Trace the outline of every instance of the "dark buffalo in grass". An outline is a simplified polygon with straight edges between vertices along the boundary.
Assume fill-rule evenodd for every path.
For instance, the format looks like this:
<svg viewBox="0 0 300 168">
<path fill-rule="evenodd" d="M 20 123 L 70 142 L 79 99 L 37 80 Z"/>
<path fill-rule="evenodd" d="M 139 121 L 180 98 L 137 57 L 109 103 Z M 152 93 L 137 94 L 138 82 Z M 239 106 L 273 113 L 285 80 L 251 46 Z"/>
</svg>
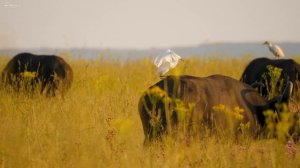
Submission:
<svg viewBox="0 0 300 168">
<path fill-rule="evenodd" d="M 209 130 L 220 129 L 221 131 L 231 127 L 235 130 L 234 134 L 239 133 L 239 126 L 249 127 L 247 131 L 252 135 L 256 136 L 263 132 L 266 125 L 266 117 L 264 114 L 265 111 L 275 114 L 279 103 L 288 103 L 293 87 L 292 82 L 288 82 L 286 87 L 282 95 L 269 100 L 263 97 L 253 88 L 249 85 L 226 76 L 218 75 L 214 75 L 206 77 L 185 76 L 168 76 L 152 86 L 144 93 L 139 102 L 139 112 L 142 123 L 145 136 L 145 143 L 154 139 L 160 139 L 162 135 L 169 132 L 170 128 L 177 127 L 181 120 L 186 123 L 186 129 L 199 128 L 204 125 Z M 233 118 L 233 125 L 229 124 L 225 117 Z M 200 132 L 199 129 L 195 131 Z M 190 116 L 185 119 L 188 115 Z"/>
<path fill-rule="evenodd" d="M 56 92 L 63 94 L 69 89 L 73 80 L 73 73 L 72 69 L 68 63 L 62 58 L 54 55 L 36 55 L 29 53 L 21 53 L 12 58 L 5 67 L 2 72 L 2 81 L 6 84 L 11 86 L 18 91 L 22 88 L 24 88 L 25 80 L 32 90 L 35 90 L 37 86 L 40 86 L 40 92 L 41 94 L 45 93 L 49 96 L 55 96 Z"/>
<path fill-rule="evenodd" d="M 277 59 L 261 58 L 257 58 L 250 62 L 245 69 L 242 75 L 240 80 L 245 83 L 250 84 L 252 84 L 256 82 L 262 82 L 264 85 L 260 88 L 260 92 L 261 92 L 263 96 L 267 96 L 269 94 L 271 86 L 270 87 L 270 82 L 271 78 L 269 74 L 268 65 L 282 69 L 282 71 L 278 81 L 276 84 L 276 90 L 275 90 L 277 94 L 281 92 L 282 92 L 283 88 L 287 81 L 289 81 L 293 82 L 294 86 L 294 91 L 297 92 L 298 90 L 298 82 L 300 79 L 300 65 L 292 59 Z M 269 89 L 266 88 L 268 87 Z"/>
</svg>

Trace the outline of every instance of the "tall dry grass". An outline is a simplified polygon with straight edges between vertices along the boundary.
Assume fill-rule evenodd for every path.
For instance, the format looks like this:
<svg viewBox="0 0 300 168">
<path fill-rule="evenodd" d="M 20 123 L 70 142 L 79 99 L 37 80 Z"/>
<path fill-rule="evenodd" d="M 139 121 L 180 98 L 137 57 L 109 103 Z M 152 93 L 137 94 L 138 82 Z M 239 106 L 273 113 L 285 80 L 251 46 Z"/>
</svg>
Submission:
<svg viewBox="0 0 300 168">
<path fill-rule="evenodd" d="M 144 135 L 137 108 L 139 99 L 145 89 L 160 80 L 155 74 L 155 69 L 151 60 L 146 58 L 141 60 L 123 62 L 116 60 L 108 60 L 101 58 L 91 61 L 82 59 L 76 60 L 66 57 L 74 71 L 74 81 L 71 89 L 64 99 L 58 97 L 50 98 L 40 95 L 29 96 L 25 94 L 9 93 L 3 89 L 0 90 L 0 167 L 7 167 L 294 167 L 300 167 L 300 153 L 291 158 L 286 152 L 285 144 L 275 139 L 263 139 L 255 140 L 246 138 L 242 141 L 236 142 L 232 137 L 207 135 L 200 139 L 193 139 L 189 141 L 178 141 L 167 136 L 163 143 L 155 143 L 148 147 L 143 146 Z M 223 59 L 219 58 L 203 59 L 194 57 L 186 60 L 168 74 L 186 74 L 198 76 L 207 76 L 213 74 L 223 74 L 238 79 L 251 58 L 231 59 Z M 2 70 L 9 58 L 0 58 L 0 69 Z"/>
</svg>

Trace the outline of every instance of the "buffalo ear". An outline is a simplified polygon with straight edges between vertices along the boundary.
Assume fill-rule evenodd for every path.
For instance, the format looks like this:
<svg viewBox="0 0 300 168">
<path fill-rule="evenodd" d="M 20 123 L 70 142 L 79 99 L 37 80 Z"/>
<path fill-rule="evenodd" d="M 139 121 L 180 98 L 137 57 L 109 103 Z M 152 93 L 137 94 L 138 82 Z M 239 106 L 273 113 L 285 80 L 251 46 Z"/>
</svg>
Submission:
<svg viewBox="0 0 300 168">
<path fill-rule="evenodd" d="M 261 82 L 255 82 L 251 84 L 251 87 L 255 88 L 260 87 L 265 87 L 265 85 Z"/>
</svg>

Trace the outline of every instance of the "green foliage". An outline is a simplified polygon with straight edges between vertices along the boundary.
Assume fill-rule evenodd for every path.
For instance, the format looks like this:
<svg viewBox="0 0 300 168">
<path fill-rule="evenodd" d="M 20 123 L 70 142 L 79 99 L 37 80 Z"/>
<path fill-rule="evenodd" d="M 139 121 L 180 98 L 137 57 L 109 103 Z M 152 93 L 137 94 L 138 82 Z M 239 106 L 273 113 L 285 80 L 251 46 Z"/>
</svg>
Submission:
<svg viewBox="0 0 300 168">
<path fill-rule="evenodd" d="M 277 112 L 276 112 L 269 110 L 264 113 L 264 114 L 266 117 L 267 128 L 269 136 L 272 137 L 275 135 L 280 141 L 284 142 L 289 138 L 291 137 L 289 130 L 291 130 L 292 127 L 295 122 L 296 124 L 296 121 L 294 119 L 294 113 L 289 111 L 287 105 L 285 104 L 278 105 L 280 104 L 277 105 Z"/>
<path fill-rule="evenodd" d="M 270 99 L 278 95 L 278 92 L 280 92 L 283 85 L 281 80 L 280 82 L 280 80 L 282 69 L 277 67 L 271 66 L 273 65 L 268 65 L 267 67 L 268 71 L 267 73 L 262 75 L 262 76 L 265 81 L 265 86 L 267 87 L 268 95 L 268 99 Z"/>
<path fill-rule="evenodd" d="M 185 105 L 184 102 L 177 98 L 174 98 L 167 94 L 168 93 L 157 86 L 154 87 L 147 90 L 145 94 L 151 103 L 152 107 L 145 106 L 147 112 L 150 117 L 151 132 L 151 136 L 155 137 L 160 135 L 162 130 L 166 130 L 170 135 L 176 133 L 180 133 L 184 136 L 188 135 L 190 132 L 188 131 L 190 128 L 191 115 L 195 105 L 192 103 Z M 164 126 L 162 122 L 162 118 L 166 118 L 166 126 Z M 173 116 L 176 116 L 176 123 L 173 122 Z M 144 99 L 143 102 L 146 106 L 146 102 Z"/>
<path fill-rule="evenodd" d="M 241 108 L 237 106 L 232 109 L 222 104 L 217 105 L 213 106 L 213 115 L 211 118 L 213 124 L 218 133 L 223 135 L 224 134 L 233 138 L 240 134 L 244 135 L 249 133 L 250 124 L 249 122 L 245 122 L 243 121 L 244 117 L 244 109 Z"/>
</svg>

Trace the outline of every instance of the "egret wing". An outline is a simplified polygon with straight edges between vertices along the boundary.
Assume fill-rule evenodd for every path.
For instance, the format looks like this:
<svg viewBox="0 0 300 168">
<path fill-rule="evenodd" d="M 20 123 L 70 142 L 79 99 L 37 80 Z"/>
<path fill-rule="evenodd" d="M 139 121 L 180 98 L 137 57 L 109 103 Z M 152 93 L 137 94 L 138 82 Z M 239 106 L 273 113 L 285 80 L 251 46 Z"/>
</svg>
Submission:
<svg viewBox="0 0 300 168">
<path fill-rule="evenodd" d="M 159 56 L 157 56 L 154 61 L 154 65 L 157 67 L 159 67 L 161 64 L 161 57 Z"/>
<path fill-rule="evenodd" d="M 273 51 L 274 49 L 274 54 L 280 57 L 283 57 L 284 56 L 284 52 L 283 51 L 278 45 L 274 45 Z"/>
<path fill-rule="evenodd" d="M 169 62 L 165 62 L 165 63 L 158 67 L 157 72 L 157 74 L 161 76 L 168 72 L 170 69 L 170 63 Z"/>
<path fill-rule="evenodd" d="M 172 50 L 168 49 L 168 50 L 164 52 L 155 58 L 154 63 L 154 65 L 158 68 L 157 71 L 157 72 L 160 76 L 166 73 L 171 69 L 175 67 L 178 63 L 178 61 L 182 58 L 174 52 Z"/>
<path fill-rule="evenodd" d="M 164 52 L 164 53 L 160 55 L 155 58 L 154 63 L 155 66 L 159 67 L 166 62 L 171 62 L 172 60 L 172 56 L 170 52 Z"/>
</svg>

